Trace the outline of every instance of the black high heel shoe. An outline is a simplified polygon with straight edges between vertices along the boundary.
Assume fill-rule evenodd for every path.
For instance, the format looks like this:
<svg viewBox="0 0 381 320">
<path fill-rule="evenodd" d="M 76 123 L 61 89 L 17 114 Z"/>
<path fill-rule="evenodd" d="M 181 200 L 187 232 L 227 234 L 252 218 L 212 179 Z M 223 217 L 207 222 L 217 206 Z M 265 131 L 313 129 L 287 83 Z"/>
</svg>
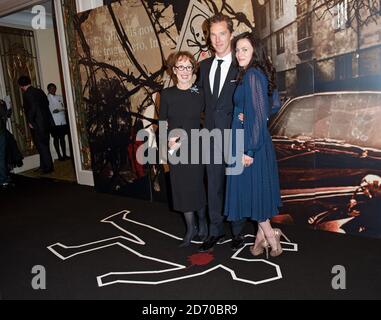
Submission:
<svg viewBox="0 0 381 320">
<path fill-rule="evenodd" d="M 187 232 L 184 237 L 183 241 L 179 246 L 179 248 L 188 247 L 193 239 L 197 234 L 197 232 L 198 232 L 196 227 L 195 227 L 191 230 L 187 230 Z"/>
</svg>

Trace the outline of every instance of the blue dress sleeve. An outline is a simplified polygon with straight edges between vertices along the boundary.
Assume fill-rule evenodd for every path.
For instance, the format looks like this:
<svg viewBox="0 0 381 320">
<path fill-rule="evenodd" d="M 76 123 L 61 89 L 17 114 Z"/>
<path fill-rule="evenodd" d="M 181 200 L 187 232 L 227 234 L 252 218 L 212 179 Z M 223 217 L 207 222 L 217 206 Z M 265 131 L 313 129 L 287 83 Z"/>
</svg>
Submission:
<svg viewBox="0 0 381 320">
<path fill-rule="evenodd" d="M 271 113 L 271 115 L 273 115 L 277 113 L 281 108 L 281 103 L 278 90 L 276 89 L 274 89 L 273 93 L 270 99 Z"/>
<path fill-rule="evenodd" d="M 267 78 L 258 70 L 253 69 L 248 70 L 243 83 L 245 91 L 244 104 L 244 111 L 245 119 L 244 123 L 245 145 L 245 154 L 251 157 L 254 157 L 256 151 L 260 150 L 264 143 L 266 138 L 267 126 L 267 120 L 269 116 L 269 103 L 267 83 Z"/>
</svg>

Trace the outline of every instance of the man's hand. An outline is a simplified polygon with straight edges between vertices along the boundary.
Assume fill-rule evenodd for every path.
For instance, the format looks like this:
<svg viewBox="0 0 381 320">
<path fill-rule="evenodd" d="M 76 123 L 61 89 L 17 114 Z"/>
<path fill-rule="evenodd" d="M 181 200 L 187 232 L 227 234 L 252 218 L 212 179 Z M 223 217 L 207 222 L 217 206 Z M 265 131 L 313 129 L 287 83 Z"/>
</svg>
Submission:
<svg viewBox="0 0 381 320">
<path fill-rule="evenodd" d="M 242 113 L 241 112 L 238 116 L 239 120 L 242 122 L 244 122 L 244 114 Z"/>
<path fill-rule="evenodd" d="M 34 129 L 35 128 L 31 125 L 33 124 L 28 123 L 30 129 Z"/>
</svg>

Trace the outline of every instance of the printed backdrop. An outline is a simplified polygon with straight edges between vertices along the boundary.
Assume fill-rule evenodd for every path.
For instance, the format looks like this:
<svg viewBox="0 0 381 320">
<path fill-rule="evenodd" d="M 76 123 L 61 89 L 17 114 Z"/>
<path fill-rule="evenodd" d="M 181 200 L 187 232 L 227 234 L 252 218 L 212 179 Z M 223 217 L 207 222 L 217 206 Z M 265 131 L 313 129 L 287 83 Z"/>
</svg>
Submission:
<svg viewBox="0 0 381 320">
<path fill-rule="evenodd" d="M 141 166 L 136 160 L 136 151 L 141 143 L 136 141 L 136 132 L 144 127 L 154 141 L 159 104 L 159 99 L 156 94 L 165 86 L 171 85 L 166 71 L 166 61 L 169 55 L 179 49 L 189 50 L 200 60 L 210 56 L 209 50 L 202 24 L 212 13 L 223 12 L 233 18 L 238 32 L 251 29 L 254 25 L 253 4 L 248 2 L 234 0 L 226 1 L 170 1 L 150 1 L 126 0 L 124 1 L 111 1 L 105 6 L 73 16 L 75 33 L 78 72 L 81 89 L 79 93 L 82 103 L 77 107 L 86 115 L 79 127 L 86 127 L 86 134 L 83 138 L 82 145 L 88 144 L 89 148 L 82 149 L 91 155 L 91 164 L 93 168 L 96 188 L 100 191 L 111 192 L 148 199 L 167 199 L 165 177 L 164 172 L 168 169 L 158 165 Z"/>
<path fill-rule="evenodd" d="M 182 49 L 191 51 L 199 61 L 211 55 L 203 22 L 212 14 L 222 12 L 233 18 L 237 34 L 252 29 L 262 39 L 277 70 L 277 82 L 284 104 L 283 109 L 269 123 L 278 157 L 284 206 L 275 222 L 301 224 L 317 229 L 368 236 L 381 237 L 380 191 L 381 181 L 381 141 L 377 129 L 381 114 L 381 55 L 380 2 L 375 0 L 251 0 L 229 0 L 223 1 L 197 0 L 139 0 L 109 1 L 102 7 L 79 14 L 73 13 L 71 0 L 66 0 L 66 18 L 77 101 L 78 124 L 82 133 L 83 159 L 91 159 L 97 190 L 154 200 L 167 200 L 165 167 L 158 165 L 140 166 L 136 160 L 136 151 L 141 143 L 136 141 L 136 132 L 143 127 L 149 134 L 150 146 L 155 149 L 156 123 L 160 100 L 158 93 L 163 87 L 171 84 L 165 71 L 165 62 L 170 53 Z"/>
</svg>

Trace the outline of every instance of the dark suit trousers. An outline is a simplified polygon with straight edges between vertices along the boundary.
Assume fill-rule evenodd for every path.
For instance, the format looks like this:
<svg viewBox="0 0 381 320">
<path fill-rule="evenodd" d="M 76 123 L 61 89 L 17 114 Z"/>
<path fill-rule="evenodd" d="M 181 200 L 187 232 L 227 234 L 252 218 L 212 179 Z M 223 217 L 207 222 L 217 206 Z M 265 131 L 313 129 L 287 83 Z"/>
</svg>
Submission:
<svg viewBox="0 0 381 320">
<path fill-rule="evenodd" d="M 8 182 L 7 168 L 6 161 L 6 153 L 5 155 L 6 149 L 6 142 L 5 131 L 4 133 L 0 133 L 0 184 L 4 184 L 4 183 Z"/>
<path fill-rule="evenodd" d="M 210 222 L 209 231 L 209 235 L 216 237 L 225 234 L 224 227 L 223 207 L 224 203 L 225 183 L 225 166 L 216 164 L 208 164 L 206 167 L 207 172 L 208 188 L 208 203 Z"/>
<path fill-rule="evenodd" d="M 49 171 L 53 170 L 53 162 L 52 157 L 50 151 L 50 136 L 49 132 L 43 132 L 33 129 L 31 129 L 32 137 L 40 156 L 40 169 L 44 171 Z"/>
<path fill-rule="evenodd" d="M 208 185 L 208 203 L 210 223 L 209 229 L 209 236 L 217 237 L 225 234 L 224 225 L 224 215 L 223 215 L 225 196 L 226 186 L 225 163 L 221 164 L 214 164 L 214 153 L 213 147 L 214 143 L 211 143 L 211 150 L 210 154 L 211 160 L 211 164 L 207 164 L 206 166 Z M 234 237 L 239 236 L 245 224 L 246 220 L 240 220 L 231 222 L 232 233 Z M 221 148 L 217 145 L 217 149 L 221 152 Z"/>
</svg>

